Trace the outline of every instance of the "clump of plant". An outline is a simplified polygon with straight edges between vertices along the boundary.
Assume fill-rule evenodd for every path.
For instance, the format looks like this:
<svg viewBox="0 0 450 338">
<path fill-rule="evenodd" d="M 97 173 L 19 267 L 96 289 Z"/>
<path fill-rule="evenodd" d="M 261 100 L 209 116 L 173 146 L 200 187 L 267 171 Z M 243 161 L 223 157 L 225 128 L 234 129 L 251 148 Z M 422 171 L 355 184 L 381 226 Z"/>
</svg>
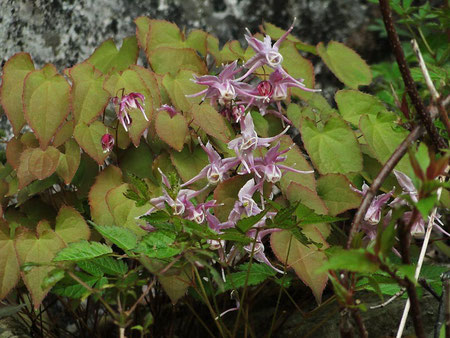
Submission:
<svg viewBox="0 0 450 338">
<path fill-rule="evenodd" d="M 169 335 L 187 330 L 193 321 L 176 318 L 175 313 L 185 309 L 198 324 L 192 334 L 231 337 L 248 331 L 253 337 L 259 330 L 252 326 L 252 305 L 263 288 L 275 288 L 275 312 L 264 328 L 270 334 L 277 329 L 282 297 L 299 308 L 289 291 L 303 282 L 320 305 L 329 280 L 335 292 L 325 302 L 337 301 L 345 313 L 344 320 L 359 326 L 360 334 L 367 334 L 358 312 L 368 308 L 356 298 L 357 291 L 366 290 L 392 295 L 405 287 L 416 311 L 417 294 L 410 256 L 411 235 L 420 238 L 435 221 L 440 196 L 448 202 L 444 183 L 435 180 L 445 172 L 449 160 L 440 147 L 446 141 L 433 131 L 433 120 L 425 119 L 430 145 L 419 141 L 425 129 L 411 118 L 407 130 L 397 111 L 389 111 L 379 99 L 359 90 L 372 82 L 370 67 L 352 50 L 339 42 L 309 46 L 287 32 L 265 22 L 262 34 L 246 33 L 246 50 L 235 40 L 220 48 L 216 37 L 197 29 L 186 35 L 170 22 L 142 17 L 136 19 L 136 37 L 125 38 L 119 50 L 111 39 L 103 43 L 86 61 L 64 70 L 61 75 L 52 64 L 36 70 L 29 54 L 19 52 L 4 65 L 0 100 L 14 131 L 14 137 L 7 142 L 6 161 L 0 169 L 2 191 L 0 237 L 0 298 L 21 318 L 27 317 L 36 333 L 58 337 L 66 328 L 49 324 L 58 320 L 51 306 L 62 306 L 73 315 L 78 334 L 98 335 L 105 322 L 117 326 L 119 335 Z M 319 56 L 345 87 L 335 94 L 337 109 L 332 108 L 314 86 L 313 64 L 299 52 Z M 434 277 L 445 268 L 435 266 L 427 281 L 434 287 L 441 285 Z M 137 66 L 139 51 L 145 52 L 149 67 Z M 295 144 L 289 135 L 298 130 L 302 140 Z M 449 235 L 438 223 L 436 237 Z M 351 226 L 348 221 L 354 208 L 358 210 Z"/>
</svg>

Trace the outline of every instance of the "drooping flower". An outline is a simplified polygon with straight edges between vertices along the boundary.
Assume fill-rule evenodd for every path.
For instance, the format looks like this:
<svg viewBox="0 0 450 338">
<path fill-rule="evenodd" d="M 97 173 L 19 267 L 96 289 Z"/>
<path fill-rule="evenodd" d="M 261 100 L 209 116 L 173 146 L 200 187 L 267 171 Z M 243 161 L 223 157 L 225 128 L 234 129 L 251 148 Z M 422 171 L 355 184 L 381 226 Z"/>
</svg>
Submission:
<svg viewBox="0 0 450 338">
<path fill-rule="evenodd" d="M 144 214 L 148 215 L 156 210 L 160 210 L 165 208 L 166 204 L 170 206 L 173 210 L 174 215 L 179 215 L 181 216 L 185 214 L 187 208 L 191 206 L 189 201 L 202 193 L 208 186 L 198 191 L 193 190 L 189 189 L 180 189 L 176 196 L 171 196 L 167 190 L 168 189 L 171 190 L 172 188 L 170 183 L 166 175 L 158 168 L 162 178 L 162 182 L 167 188 L 163 188 L 163 195 L 152 199 L 151 198 L 150 203 L 154 206 Z"/>
<path fill-rule="evenodd" d="M 380 222 L 383 207 L 387 204 L 388 200 L 392 197 L 394 190 L 374 197 L 364 217 L 364 221 L 368 222 L 371 225 L 376 225 Z M 350 185 L 350 188 L 354 191 L 364 196 L 368 191 L 369 187 L 366 183 L 364 183 L 361 190 L 359 190 Z"/>
<path fill-rule="evenodd" d="M 271 228 L 273 229 L 267 229 L 258 231 L 257 229 L 251 229 L 247 232 L 247 236 L 255 240 L 255 242 L 244 246 L 244 250 L 251 254 L 253 251 L 253 256 L 258 262 L 266 264 L 274 270 L 280 273 L 284 273 L 284 272 L 274 267 L 271 263 L 266 256 L 264 252 L 265 248 L 262 242 L 263 238 L 268 235 L 272 233 L 281 231 L 281 229 Z M 264 221 L 265 223 L 265 218 Z"/>
<path fill-rule="evenodd" d="M 414 203 L 418 203 L 419 194 L 410 177 L 405 174 L 404 173 L 394 169 L 394 173 L 404 193 L 408 195 Z M 411 235 L 418 237 L 422 237 L 425 233 L 425 221 L 421 215 L 419 215 L 414 223 L 411 228 Z M 450 236 L 450 234 L 444 230 L 440 225 L 444 225 L 440 219 L 440 215 L 437 214 L 434 220 L 434 227 L 447 236 Z M 389 205 L 392 207 L 395 207 L 399 205 L 409 205 L 408 202 L 403 199 L 399 196 L 392 201 Z M 403 218 L 406 223 L 409 223 L 412 213 L 411 211 L 404 213 Z"/>
<path fill-rule="evenodd" d="M 114 104 L 118 105 L 118 111 L 117 115 L 118 119 L 122 124 L 125 130 L 128 131 L 128 127 L 132 122 L 131 118 L 128 111 L 135 109 L 139 109 L 142 113 L 146 121 L 148 121 L 144 108 L 143 109 L 145 99 L 144 95 L 140 93 L 132 92 L 119 98 L 115 96 L 112 100 Z"/>
<path fill-rule="evenodd" d="M 241 162 L 249 174 L 251 172 L 250 168 L 254 166 L 254 162 L 253 151 L 259 147 L 266 147 L 270 146 L 270 143 L 276 140 L 286 133 L 289 127 L 285 128 L 281 133 L 273 137 L 268 138 L 264 138 L 258 137 L 256 132 L 251 114 L 247 114 L 244 119 L 240 120 L 241 131 L 241 135 L 228 143 L 228 148 L 234 150 L 238 158 Z"/>
<path fill-rule="evenodd" d="M 232 210 L 230 213 L 228 220 L 233 223 L 236 223 L 241 217 L 243 215 L 247 216 L 247 217 L 259 214 L 262 211 L 252 197 L 254 193 L 258 190 L 258 186 L 255 183 L 255 179 L 251 179 L 245 183 L 245 184 L 240 190 L 238 194 L 238 200 L 236 201 Z"/>
<path fill-rule="evenodd" d="M 302 174 L 310 174 L 315 172 L 313 171 L 303 171 L 295 169 L 279 163 L 285 161 L 287 157 L 282 155 L 286 153 L 292 149 L 292 146 L 282 151 L 279 151 L 280 143 L 277 143 L 274 147 L 270 148 L 264 157 L 254 159 L 254 165 L 251 169 L 260 174 L 256 177 L 260 176 L 264 178 L 267 182 L 275 183 L 281 180 L 283 173 L 287 171 L 294 172 Z"/>
<path fill-rule="evenodd" d="M 212 145 L 208 142 L 205 147 L 202 142 L 199 137 L 199 143 L 206 153 L 208 154 L 209 164 L 204 167 L 198 174 L 180 186 L 183 187 L 192 184 L 198 180 L 206 177 L 209 183 L 215 185 L 227 178 L 229 178 L 227 174 L 229 170 L 239 164 L 240 160 L 236 158 L 228 158 L 222 159 L 220 155 L 215 151 Z"/>
<path fill-rule="evenodd" d="M 189 95 L 186 95 L 186 97 L 195 97 L 199 96 L 204 95 L 204 98 L 210 98 L 213 102 L 217 102 L 222 105 L 224 105 L 229 102 L 230 102 L 236 98 L 236 91 L 235 87 L 240 85 L 240 83 L 234 79 L 235 75 L 240 72 L 241 68 L 237 68 L 237 61 L 234 61 L 223 68 L 222 72 L 217 76 L 209 75 L 199 76 L 201 77 L 194 76 L 193 82 L 200 85 L 205 85 L 209 87 L 197 93 Z"/>
<path fill-rule="evenodd" d="M 171 105 L 164 104 L 157 110 L 161 111 L 165 111 L 169 113 L 170 118 L 173 118 L 175 115 L 180 114 L 174 107 L 170 106 Z"/>
<path fill-rule="evenodd" d="M 102 148 L 104 153 L 110 152 L 113 148 L 115 141 L 113 136 L 108 133 L 105 133 L 101 138 L 101 142 Z"/>
</svg>

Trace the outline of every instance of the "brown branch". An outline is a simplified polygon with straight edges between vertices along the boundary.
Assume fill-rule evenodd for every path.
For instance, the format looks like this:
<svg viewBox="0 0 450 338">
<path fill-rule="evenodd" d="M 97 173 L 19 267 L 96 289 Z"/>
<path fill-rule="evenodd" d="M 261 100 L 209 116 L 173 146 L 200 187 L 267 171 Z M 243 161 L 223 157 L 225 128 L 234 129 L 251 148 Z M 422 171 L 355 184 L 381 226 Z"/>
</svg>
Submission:
<svg viewBox="0 0 450 338">
<path fill-rule="evenodd" d="M 407 137 L 394 152 L 384 165 L 363 198 L 359 208 L 356 213 L 352 223 L 346 247 L 349 249 L 351 245 L 354 235 L 358 229 L 360 224 L 363 220 L 366 213 L 373 199 L 380 188 L 384 181 L 407 152 L 409 145 L 415 141 L 423 134 L 424 130 L 423 126 L 416 126 Z"/>
<path fill-rule="evenodd" d="M 392 19 L 392 13 L 389 4 L 389 0 L 379 0 L 380 7 L 386 29 L 388 34 L 389 40 L 397 61 L 405 86 L 407 92 L 416 111 L 418 117 L 424 125 L 437 153 L 441 149 L 447 148 L 445 141 L 441 138 L 438 132 L 419 95 L 415 84 L 411 75 L 410 70 L 406 62 L 402 47 Z"/>
</svg>

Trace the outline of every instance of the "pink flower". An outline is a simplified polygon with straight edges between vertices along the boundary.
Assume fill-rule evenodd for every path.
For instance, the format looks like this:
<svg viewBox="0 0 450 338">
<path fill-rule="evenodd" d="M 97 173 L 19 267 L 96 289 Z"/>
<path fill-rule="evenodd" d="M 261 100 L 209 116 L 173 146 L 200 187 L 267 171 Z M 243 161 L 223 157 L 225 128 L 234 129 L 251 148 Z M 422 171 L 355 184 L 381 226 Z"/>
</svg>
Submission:
<svg viewBox="0 0 450 338">
<path fill-rule="evenodd" d="M 199 76 L 201 77 L 194 76 L 193 82 L 200 85 L 205 85 L 209 87 L 195 94 L 187 95 L 185 97 L 196 97 L 204 94 L 204 98 L 209 98 L 215 102 L 216 101 L 223 105 L 235 99 L 236 95 L 236 87 L 240 86 L 240 83 L 234 79 L 235 75 L 240 72 L 241 68 L 237 68 L 237 61 L 234 62 L 224 67 L 224 68 L 218 76 L 209 75 Z"/>
<path fill-rule="evenodd" d="M 125 130 L 128 131 L 128 127 L 132 121 L 128 111 L 135 109 L 139 109 L 142 113 L 146 121 L 149 121 L 146 115 L 143 107 L 145 99 L 144 95 L 137 93 L 133 92 L 127 95 L 122 95 L 121 100 L 117 97 L 113 97 L 113 103 L 119 106 L 117 116 L 119 120 L 122 124 Z"/>
<path fill-rule="evenodd" d="M 210 163 L 203 168 L 198 174 L 180 186 L 183 187 L 192 184 L 198 180 L 206 177 L 209 183 L 214 185 L 221 182 L 228 177 L 227 172 L 232 168 L 239 164 L 240 160 L 236 158 L 228 158 L 222 159 L 220 155 L 217 153 L 209 142 L 204 146 L 199 137 L 199 143 L 204 150 L 207 154 Z"/>
<path fill-rule="evenodd" d="M 270 146 L 270 143 L 276 140 L 286 133 L 289 127 L 279 134 L 273 137 L 267 138 L 259 138 L 256 132 L 251 114 L 248 113 L 245 118 L 240 120 L 241 132 L 241 136 L 236 138 L 228 143 L 228 148 L 234 150 L 238 158 L 241 162 L 249 174 L 251 172 L 250 167 L 254 167 L 253 151 L 259 147 L 266 147 Z"/>
<path fill-rule="evenodd" d="M 166 104 L 164 104 L 157 110 L 162 111 L 167 111 L 171 119 L 172 118 L 176 115 L 181 113 L 175 110 L 175 108 Z"/>
<path fill-rule="evenodd" d="M 273 183 L 280 181 L 284 172 L 289 171 L 298 173 L 303 174 L 307 174 L 314 173 L 314 171 L 301 171 L 278 163 L 286 160 L 286 156 L 281 156 L 291 150 L 292 146 L 282 151 L 279 151 L 280 143 L 279 143 L 267 151 L 266 155 L 262 158 L 258 158 L 254 159 L 254 165 L 251 169 L 256 172 L 267 181 Z"/>
<path fill-rule="evenodd" d="M 393 195 L 394 189 L 387 193 L 376 196 L 372 201 L 364 217 L 364 221 L 368 222 L 371 225 L 376 225 L 380 222 L 382 210 L 384 206 Z M 364 196 L 368 191 L 369 187 L 366 183 L 364 183 L 361 190 L 359 190 L 350 185 L 350 188 L 354 191 Z"/>
<path fill-rule="evenodd" d="M 241 188 L 238 194 L 238 201 L 236 201 L 232 210 L 230 213 L 228 220 L 235 224 L 240 218 L 244 213 L 247 217 L 259 214 L 262 210 L 258 207 L 256 203 L 252 197 L 254 193 L 258 190 L 258 186 L 255 183 L 254 179 L 251 179 Z"/>
<path fill-rule="evenodd" d="M 115 141 L 113 137 L 113 136 L 107 133 L 108 134 L 104 134 L 101 138 L 101 143 L 103 150 L 104 153 L 112 151 Z"/>
</svg>

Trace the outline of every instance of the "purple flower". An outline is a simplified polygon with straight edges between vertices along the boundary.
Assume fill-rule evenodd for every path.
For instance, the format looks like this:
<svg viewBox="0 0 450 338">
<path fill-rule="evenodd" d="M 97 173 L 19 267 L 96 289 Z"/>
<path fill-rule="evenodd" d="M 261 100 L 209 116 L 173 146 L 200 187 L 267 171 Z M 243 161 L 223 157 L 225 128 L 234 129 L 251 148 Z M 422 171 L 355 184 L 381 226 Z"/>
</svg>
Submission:
<svg viewBox="0 0 450 338">
<path fill-rule="evenodd" d="M 234 150 L 238 158 L 244 166 L 248 173 L 252 172 L 249 168 L 254 166 L 253 151 L 259 147 L 266 147 L 270 146 L 270 143 L 276 140 L 286 133 L 289 127 L 279 134 L 273 137 L 267 138 L 262 138 L 258 137 L 256 132 L 251 114 L 248 113 L 245 118 L 240 120 L 241 136 L 236 138 L 228 143 L 228 148 Z"/>
<path fill-rule="evenodd" d="M 227 172 L 233 167 L 240 163 L 240 160 L 236 158 L 228 158 L 222 159 L 220 155 L 215 151 L 213 147 L 209 142 L 204 146 L 199 137 L 199 142 L 201 146 L 207 154 L 210 163 L 203 168 L 198 174 L 180 186 L 183 187 L 189 185 L 205 177 L 207 178 L 209 183 L 214 185 L 222 181 L 228 177 Z"/>
<path fill-rule="evenodd" d="M 244 250 L 251 254 L 253 250 L 253 257 L 259 262 L 263 263 L 267 265 L 276 271 L 283 274 L 284 272 L 274 267 L 265 255 L 264 250 L 265 248 L 262 242 L 263 238 L 271 233 L 281 231 L 281 229 L 271 228 L 273 229 L 269 229 L 258 231 L 256 229 L 252 229 L 247 232 L 247 236 L 255 240 L 255 242 L 244 246 Z M 265 218 L 264 221 L 265 223 Z"/>
<path fill-rule="evenodd" d="M 172 118 L 176 115 L 181 113 L 175 110 L 175 108 L 169 105 L 165 104 L 158 109 L 160 111 L 167 111 L 171 119 Z"/>
<path fill-rule="evenodd" d="M 314 171 L 301 171 L 278 163 L 286 160 L 286 156 L 280 156 L 291 150 L 292 146 L 282 151 L 279 151 L 280 143 L 271 148 L 263 158 L 258 158 L 254 159 L 254 165 L 252 169 L 256 172 L 267 181 L 273 183 L 280 181 L 284 172 L 289 171 L 298 173 L 303 174 L 307 174 L 314 173 Z"/>
<path fill-rule="evenodd" d="M 174 215 L 184 216 L 186 209 L 190 207 L 191 205 L 190 199 L 194 198 L 203 192 L 208 186 L 198 191 L 193 190 L 189 189 L 180 189 L 175 197 L 171 196 L 163 186 L 163 195 L 152 199 L 151 198 L 150 203 L 154 206 L 144 214 L 146 215 L 150 214 L 156 210 L 164 209 L 167 203 L 173 210 Z M 158 168 L 161 175 L 163 184 L 170 190 L 171 186 L 169 181 L 167 177 L 163 174 L 161 170 Z"/>
<path fill-rule="evenodd" d="M 233 222 L 228 220 L 225 222 L 220 222 L 218 218 L 209 211 L 206 212 L 206 217 L 208 224 L 209 227 L 213 230 L 219 233 L 224 229 L 231 228 L 235 226 L 235 222 Z"/>
<path fill-rule="evenodd" d="M 113 97 L 113 103 L 119 106 L 117 116 L 119 120 L 122 124 L 125 130 L 128 131 L 127 127 L 131 124 L 132 120 L 128 112 L 133 109 L 139 109 L 142 113 L 147 121 L 149 120 L 146 115 L 143 107 L 145 99 L 144 95 L 137 93 L 133 92 L 127 95 L 122 95 L 121 100 L 117 97 Z"/>
<path fill-rule="evenodd" d="M 196 97 L 204 94 L 204 98 L 209 98 L 215 102 L 216 101 L 223 105 L 235 99 L 236 95 L 236 91 L 235 87 L 237 87 L 241 84 L 233 78 L 235 75 L 240 72 L 241 68 L 237 68 L 237 61 L 234 62 L 224 67 L 224 68 L 218 76 L 209 75 L 199 76 L 201 77 L 194 76 L 193 82 L 200 85 L 205 85 L 209 87 L 197 93 L 190 95 L 186 95 L 186 97 Z"/>
<path fill-rule="evenodd" d="M 372 201 L 364 217 L 364 221 L 368 222 L 371 225 L 377 225 L 381 218 L 382 209 L 384 206 L 393 195 L 394 189 L 387 193 L 376 196 Z M 368 191 L 369 187 L 366 183 L 364 183 L 361 190 L 359 190 L 350 185 L 350 188 L 354 191 L 364 196 Z"/>
<path fill-rule="evenodd" d="M 101 142 L 102 148 L 104 153 L 112 151 L 115 141 L 113 136 L 107 133 L 108 134 L 104 134 L 101 138 Z"/>
<path fill-rule="evenodd" d="M 279 48 L 281 44 L 287 37 L 293 28 L 293 24 L 272 46 L 272 44 L 270 36 L 266 35 L 263 41 L 261 41 L 256 38 L 252 36 L 251 32 L 247 29 L 248 35 L 245 35 L 245 39 L 247 40 L 249 46 L 253 48 L 256 53 L 253 57 L 248 60 L 244 65 L 245 68 L 250 69 L 242 76 L 237 80 L 241 80 L 245 78 L 249 75 L 253 73 L 256 69 L 262 66 L 267 65 L 274 69 L 279 68 L 283 60 L 282 56 L 279 52 Z"/>
<path fill-rule="evenodd" d="M 236 201 L 232 210 L 230 213 L 228 220 L 235 223 L 240 219 L 243 214 L 248 217 L 258 214 L 262 211 L 257 205 L 257 204 L 252 197 L 254 193 L 258 190 L 258 186 L 255 183 L 254 179 L 251 179 L 241 188 L 238 194 L 238 201 Z"/>
<path fill-rule="evenodd" d="M 404 173 L 394 169 L 394 173 L 404 193 L 410 196 L 411 200 L 415 203 L 419 202 L 418 201 L 419 194 L 410 177 L 409 177 Z M 422 216 L 420 214 L 417 219 L 411 228 L 411 235 L 418 237 L 422 237 L 425 233 L 425 222 Z M 444 225 L 440 219 L 439 220 L 440 215 L 436 214 L 434 226 L 441 232 L 447 236 L 450 236 L 441 226 Z M 409 205 L 405 200 L 400 197 L 396 197 L 390 204 L 391 208 L 400 205 Z M 407 223 L 409 222 L 413 212 L 406 212 L 403 216 L 404 221 Z"/>
<path fill-rule="evenodd" d="M 198 204 L 199 205 L 194 206 L 192 202 L 186 200 L 184 204 L 188 206 L 186 209 L 186 217 L 184 218 L 194 221 L 199 224 L 201 224 L 205 221 L 208 211 L 208 209 L 218 206 L 215 200 L 211 200 L 207 202 Z"/>
</svg>

